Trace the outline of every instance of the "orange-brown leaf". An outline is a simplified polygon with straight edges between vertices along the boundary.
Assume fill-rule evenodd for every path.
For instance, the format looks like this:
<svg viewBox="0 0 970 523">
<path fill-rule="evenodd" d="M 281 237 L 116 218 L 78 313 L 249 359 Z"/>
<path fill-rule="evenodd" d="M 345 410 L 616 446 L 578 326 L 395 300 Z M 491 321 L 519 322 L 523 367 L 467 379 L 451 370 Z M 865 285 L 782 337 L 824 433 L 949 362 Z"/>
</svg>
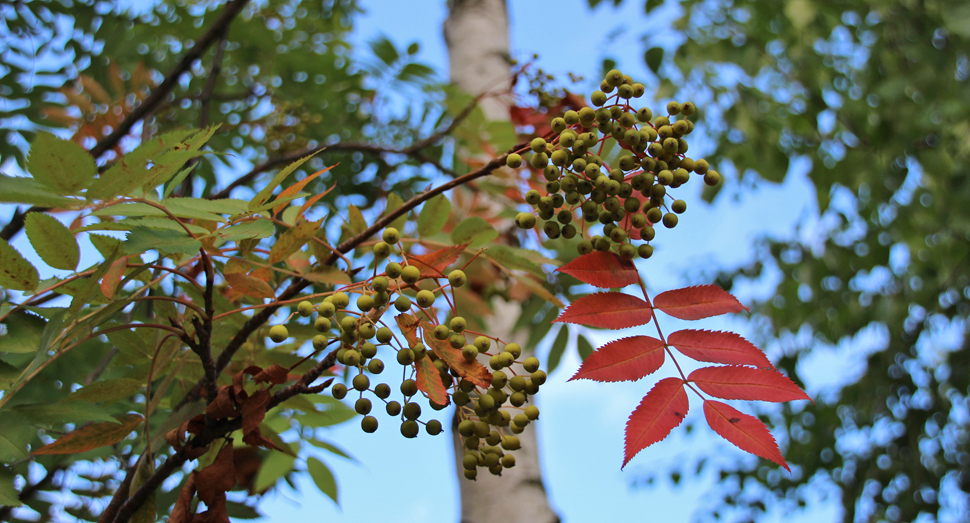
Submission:
<svg viewBox="0 0 970 523">
<path fill-rule="evenodd" d="M 258 390 L 243 401 L 241 406 L 242 416 L 242 432 L 246 434 L 258 428 L 264 419 L 267 407 L 271 398 L 271 393 L 267 390 Z"/>
<path fill-rule="evenodd" d="M 445 276 L 443 272 L 445 268 L 454 263 L 469 244 L 468 243 L 460 245 L 451 246 L 428 254 L 408 257 L 409 263 L 416 266 L 420 269 L 421 278 L 439 278 Z"/>
<path fill-rule="evenodd" d="M 603 382 L 630 381 L 638 380 L 660 368 L 664 361 L 664 345 L 662 341 L 648 336 L 634 336 L 616 340 L 601 347 L 584 360 L 580 368 L 570 380 L 579 379 L 587 379 Z"/>
<path fill-rule="evenodd" d="M 681 423 L 687 414 L 689 403 L 683 381 L 678 378 L 667 378 L 658 382 L 644 398 L 629 418 L 626 427 L 624 466 L 639 452 L 649 446 L 664 439 L 670 431 Z"/>
<path fill-rule="evenodd" d="M 705 400 L 704 405 L 705 416 L 711 428 L 718 434 L 742 450 L 759 456 L 772 461 L 780 465 L 790 472 L 790 469 L 782 456 L 775 440 L 765 425 L 755 417 L 743 413 L 724 403 L 711 400 Z"/>
<path fill-rule="evenodd" d="M 636 297 L 618 292 L 603 292 L 584 296 L 574 301 L 554 322 L 560 322 L 612 329 L 621 329 L 646 324 L 651 318 L 651 309 L 648 303 Z"/>
<path fill-rule="evenodd" d="M 276 201 L 281 201 L 292 195 L 299 193 L 310 181 L 336 167 L 339 163 L 330 166 L 308 176 L 307 176 L 302 180 L 286 188 L 277 196 Z M 289 202 L 285 202 L 272 208 L 272 212 L 274 216 L 280 212 Z M 314 198 L 318 199 L 332 190 L 336 186 L 332 186 L 322 193 L 314 197 Z M 303 209 L 301 207 L 301 215 Z"/>
<path fill-rule="evenodd" d="M 260 382 L 270 382 L 274 384 L 281 384 L 287 381 L 288 369 L 277 364 L 272 364 L 267 368 L 262 370 L 253 376 L 253 381 Z"/>
<path fill-rule="evenodd" d="M 226 492 L 236 486 L 236 479 L 233 460 L 233 443 L 230 438 L 219 452 L 213 463 L 197 472 L 196 487 L 200 500 L 206 503 L 211 510 L 213 502 L 218 502 L 220 494 L 224 498 Z"/>
<path fill-rule="evenodd" d="M 218 387 L 217 397 L 206 406 L 206 415 L 213 419 L 221 419 L 237 417 L 240 413 L 232 387 L 228 385 Z"/>
<path fill-rule="evenodd" d="M 438 370 L 428 357 L 424 357 L 414 363 L 416 370 L 416 380 L 418 389 L 426 394 L 431 402 L 440 406 L 447 406 L 449 403 L 448 394 L 442 382 L 440 374 Z"/>
<path fill-rule="evenodd" d="M 188 477 L 180 492 L 177 500 L 169 518 L 169 523 L 191 523 L 193 516 L 191 509 L 192 501 L 195 495 L 196 489 L 195 490 L 196 473 L 192 472 Z"/>
<path fill-rule="evenodd" d="M 120 442 L 140 425 L 144 417 L 136 414 L 126 414 L 117 418 L 119 422 L 100 422 L 91 424 L 69 433 L 52 443 L 35 450 L 30 454 L 37 455 L 68 454 L 80 453 Z"/>
<path fill-rule="evenodd" d="M 477 361 L 469 361 L 464 359 L 460 350 L 452 348 L 447 341 L 433 340 L 433 344 L 432 348 L 435 354 L 444 361 L 462 377 L 479 387 L 486 388 L 491 386 L 492 375 L 482 364 Z"/>
<path fill-rule="evenodd" d="M 676 318 L 686 320 L 695 320 L 723 314 L 749 310 L 733 296 L 716 285 L 701 285 L 667 291 L 657 296 L 654 300 L 654 307 Z"/>
<path fill-rule="evenodd" d="M 740 366 L 717 366 L 697 369 L 688 376 L 688 380 L 694 383 L 702 390 L 710 395 L 724 399 L 751 400 L 782 402 L 804 399 L 811 400 L 811 398 L 787 377 L 777 371 Z"/>
<path fill-rule="evenodd" d="M 117 289 L 123 278 L 128 258 L 122 257 L 112 263 L 102 280 L 100 287 L 105 297 L 110 300 L 114 299 Z"/>
<path fill-rule="evenodd" d="M 594 251 L 577 258 L 556 270 L 568 274 L 585 283 L 602 288 L 620 288 L 637 283 L 639 277 L 636 268 L 632 262 L 623 259 L 611 252 Z"/>
<path fill-rule="evenodd" d="M 735 333 L 718 331 L 696 330 L 687 329 L 675 332 L 669 335 L 667 341 L 685 355 L 696 360 L 717 363 L 736 365 L 750 365 L 758 367 L 772 367 L 770 362 L 762 351 L 747 340 Z"/>
<path fill-rule="evenodd" d="M 275 299 L 275 293 L 270 285 L 264 281 L 242 273 L 223 274 L 226 280 L 234 291 L 235 291 L 254 298 L 264 298 Z"/>
</svg>

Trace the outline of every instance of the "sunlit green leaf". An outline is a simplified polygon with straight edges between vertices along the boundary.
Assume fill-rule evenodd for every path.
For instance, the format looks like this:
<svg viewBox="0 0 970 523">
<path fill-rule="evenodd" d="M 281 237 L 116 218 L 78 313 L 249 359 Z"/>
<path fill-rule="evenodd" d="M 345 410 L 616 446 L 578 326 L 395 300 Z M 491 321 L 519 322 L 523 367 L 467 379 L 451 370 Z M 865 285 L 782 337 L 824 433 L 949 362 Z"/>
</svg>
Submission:
<svg viewBox="0 0 970 523">
<path fill-rule="evenodd" d="M 447 220 L 451 210 L 451 202 L 443 195 L 438 195 L 427 201 L 418 215 L 418 234 L 424 237 L 432 236 L 440 232 Z"/>
<path fill-rule="evenodd" d="M 76 269 L 80 256 L 80 251 L 76 239 L 70 230 L 54 217 L 44 213 L 34 212 L 26 214 L 25 223 L 25 231 L 30 242 L 35 251 L 41 258 L 46 263 L 53 268 L 72 271 Z"/>
<path fill-rule="evenodd" d="M 94 159 L 84 148 L 73 142 L 61 139 L 49 133 L 39 132 L 32 143 L 27 163 L 27 169 L 34 178 L 58 194 L 65 195 L 73 195 L 82 189 L 98 173 Z"/>
<path fill-rule="evenodd" d="M 4 287 L 17 290 L 33 290 L 37 285 L 39 281 L 39 276 L 36 268 L 5 240 L 0 239 L 0 287 Z"/>
<path fill-rule="evenodd" d="M 337 504 L 339 505 L 338 494 L 338 488 L 335 477 L 328 467 L 321 461 L 313 456 L 307 459 L 308 470 L 310 475 L 317 487 Z"/>
</svg>

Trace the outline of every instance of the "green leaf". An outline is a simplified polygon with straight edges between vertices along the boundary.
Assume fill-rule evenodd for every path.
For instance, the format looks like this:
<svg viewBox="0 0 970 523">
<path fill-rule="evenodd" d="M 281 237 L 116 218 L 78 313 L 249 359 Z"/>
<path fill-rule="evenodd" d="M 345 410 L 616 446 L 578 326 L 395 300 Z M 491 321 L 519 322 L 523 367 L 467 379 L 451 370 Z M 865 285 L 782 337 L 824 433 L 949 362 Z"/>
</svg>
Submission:
<svg viewBox="0 0 970 523">
<path fill-rule="evenodd" d="M 95 223 L 80 227 L 74 232 L 84 232 L 94 230 L 103 230 L 130 231 L 137 227 L 146 227 L 152 229 L 182 231 L 186 230 L 179 223 L 167 217 L 148 216 L 146 217 L 134 217 L 126 218 L 118 222 L 105 222 Z M 210 234 L 209 230 L 194 224 L 188 223 L 183 224 L 194 234 L 201 236 L 205 236 Z"/>
<path fill-rule="evenodd" d="M 297 251 L 303 248 L 314 236 L 321 226 L 323 218 L 315 222 L 304 221 L 284 232 L 272 246 L 270 252 L 268 260 L 269 263 L 276 263 L 284 260 Z"/>
<path fill-rule="evenodd" d="M 1 360 L 0 361 L 0 391 L 7 390 L 18 378 L 22 372 L 21 370 Z"/>
<path fill-rule="evenodd" d="M 577 346 L 578 352 L 582 360 L 586 360 L 594 351 L 594 348 L 588 340 L 583 336 L 579 335 L 577 339 Z"/>
<path fill-rule="evenodd" d="M 118 378 L 109 380 L 97 381 L 87 385 L 75 391 L 62 400 L 62 402 L 82 401 L 95 403 L 100 402 L 111 402 L 123 399 L 129 398 L 144 387 L 144 382 L 137 380 L 125 378 Z"/>
<path fill-rule="evenodd" d="M 245 239 L 260 239 L 272 236 L 276 231 L 275 226 L 271 220 L 265 219 L 259 219 L 250 221 L 219 229 L 212 233 L 212 237 L 227 241 L 237 241 Z"/>
<path fill-rule="evenodd" d="M 522 255 L 522 249 L 501 245 L 497 245 L 488 249 L 484 254 L 489 258 L 509 269 L 525 270 L 542 278 L 546 277 L 540 266 Z"/>
<path fill-rule="evenodd" d="M 399 54 L 394 45 L 386 36 L 381 35 L 371 42 L 370 45 L 371 49 L 375 55 L 388 66 L 392 65 L 397 62 L 399 58 Z"/>
<path fill-rule="evenodd" d="M 64 208 L 74 206 L 76 200 L 57 195 L 34 179 L 23 177 L 13 177 L 0 173 L 0 203 L 22 203 L 47 207 Z"/>
<path fill-rule="evenodd" d="M 41 337 L 47 323 L 44 319 L 38 316 L 22 312 L 17 312 L 8 316 L 5 323 L 7 332 L 0 339 L 0 352 L 9 353 L 33 353 L 37 351 L 40 343 Z"/>
<path fill-rule="evenodd" d="M 663 4 L 663 0 L 647 0 L 645 3 L 645 13 L 649 15 L 651 11 Z"/>
<path fill-rule="evenodd" d="M 419 213 L 417 221 L 419 236 L 426 237 L 432 236 L 440 232 L 447 220 L 451 210 L 451 202 L 443 195 L 439 195 L 426 201 L 421 212 Z"/>
<path fill-rule="evenodd" d="M 647 65 L 654 74 L 657 74 L 662 63 L 664 53 L 664 49 L 659 47 L 655 47 L 648 49 L 645 53 L 644 58 Z"/>
<path fill-rule="evenodd" d="M 39 277 L 36 268 L 5 240 L 0 237 L 0 287 L 5 287 L 9 289 L 29 291 L 35 289 L 39 281 Z"/>
<path fill-rule="evenodd" d="M 404 203 L 403 199 L 396 193 L 391 192 L 388 196 L 386 210 L 384 216 L 400 208 Z M 402 230 L 406 223 L 408 213 L 406 213 L 396 219 L 388 226 Z"/>
<path fill-rule="evenodd" d="M 31 145 L 27 165 L 27 170 L 34 178 L 59 195 L 73 195 L 80 191 L 97 173 L 97 169 L 94 159 L 84 148 L 73 142 L 61 139 L 49 133 L 39 132 Z"/>
<path fill-rule="evenodd" d="M 4 470 L 0 470 L 0 506 L 17 507 L 23 505 L 19 498 L 19 494 L 16 490 L 14 483 L 15 475 Z"/>
<path fill-rule="evenodd" d="M 564 325 L 559 331 L 550 349 L 547 364 L 547 372 L 552 373 L 559 364 L 568 344 L 569 334 L 569 330 Z"/>
<path fill-rule="evenodd" d="M 160 203 L 175 215 L 180 217 L 199 218 L 223 222 L 227 221 L 221 217 L 215 218 L 205 218 L 205 216 L 228 214 L 235 215 L 247 213 L 248 201 L 233 199 L 223 199 L 213 200 L 198 198 L 167 198 Z"/>
<path fill-rule="evenodd" d="M 292 471 L 296 458 L 285 453 L 279 452 L 272 452 L 265 459 L 256 477 L 254 484 L 254 490 L 260 492 L 273 486 L 279 478 Z"/>
<path fill-rule="evenodd" d="M 117 238 L 110 236 L 95 234 L 89 234 L 89 239 L 105 260 L 109 257 L 118 249 L 123 245 L 123 241 Z"/>
<path fill-rule="evenodd" d="M 153 249 L 167 254 L 182 253 L 193 253 L 199 251 L 202 246 L 201 242 L 189 236 L 184 232 L 160 230 L 155 230 L 144 227 L 135 227 L 128 235 L 124 244 L 124 253 L 130 255 L 138 254 Z"/>
<path fill-rule="evenodd" d="M 90 213 L 95 216 L 130 216 L 141 217 L 150 216 L 171 218 L 162 210 L 153 206 L 141 203 L 126 203 L 109 206 Z M 171 205 L 172 199 L 162 203 L 175 216 L 179 218 L 188 218 L 219 222 L 226 222 L 226 219 L 217 214 L 205 211 L 191 209 L 184 205 L 180 206 L 176 203 L 173 209 Z"/>
<path fill-rule="evenodd" d="M 205 142 L 196 138 L 211 136 L 212 128 L 202 131 L 179 131 L 162 135 L 148 141 L 115 163 L 92 184 L 87 193 L 88 199 L 103 199 L 120 194 L 124 195 L 139 187 L 146 186 L 152 188 L 170 178 L 183 167 L 186 162 L 205 153 L 198 151 Z M 148 169 L 149 161 L 153 166 Z"/>
<path fill-rule="evenodd" d="M 334 501 L 339 507 L 338 492 L 338 488 L 335 477 L 328 467 L 321 461 L 314 457 L 310 457 L 307 461 L 309 474 L 319 489 Z"/>
<path fill-rule="evenodd" d="M 0 423 L 0 464 L 27 458 L 28 445 L 36 435 L 36 429 L 21 415 L 11 411 L 7 411 L 2 414 L 3 419 L 3 423 Z"/>
<path fill-rule="evenodd" d="M 468 243 L 470 248 L 477 248 L 484 245 L 498 237 L 498 233 L 491 224 L 482 218 L 477 216 L 473 216 L 464 220 L 452 230 L 451 235 L 452 244 L 459 245 Z"/>
<path fill-rule="evenodd" d="M 356 235 L 366 230 L 368 226 L 359 208 L 351 204 L 348 208 L 348 221 L 352 234 Z"/>
<path fill-rule="evenodd" d="M 269 184 L 259 191 L 256 195 L 249 203 L 247 208 L 251 211 L 258 208 L 266 203 L 276 188 L 293 172 L 309 159 L 316 155 L 320 151 L 317 151 L 290 164 L 276 175 Z M 283 202 L 274 202 L 273 206 Z"/>
<path fill-rule="evenodd" d="M 73 401 L 65 403 L 18 405 L 12 409 L 36 424 L 50 426 L 71 423 L 77 424 L 101 421 L 115 421 L 112 417 L 105 412 L 104 408 L 93 404 L 79 401 Z"/>
<path fill-rule="evenodd" d="M 72 232 L 57 219 L 47 214 L 38 212 L 27 213 L 25 220 L 25 231 L 32 246 L 42 260 L 50 266 L 57 269 L 72 271 L 76 269 L 80 255 L 78 244 Z"/>
<path fill-rule="evenodd" d="M 257 508 L 241 503 L 232 501 L 227 501 L 226 504 L 227 515 L 233 520 L 238 519 L 242 519 L 246 520 L 263 518 L 265 515 L 258 511 Z"/>
</svg>

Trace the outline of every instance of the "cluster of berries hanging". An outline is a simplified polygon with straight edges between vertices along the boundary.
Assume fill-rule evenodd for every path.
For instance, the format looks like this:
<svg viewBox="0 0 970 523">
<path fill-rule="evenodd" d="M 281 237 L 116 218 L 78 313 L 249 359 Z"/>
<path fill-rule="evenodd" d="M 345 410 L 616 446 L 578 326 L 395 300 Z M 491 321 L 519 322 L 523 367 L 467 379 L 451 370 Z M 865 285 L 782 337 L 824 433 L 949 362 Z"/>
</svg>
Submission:
<svg viewBox="0 0 970 523">
<path fill-rule="evenodd" d="M 494 475 L 516 464 L 514 456 L 504 452 L 519 449 L 518 433 L 539 416 L 539 408 L 527 404 L 547 378 L 535 357 L 521 359 L 521 346 L 466 328 L 466 320 L 453 308 L 454 297 L 446 294 L 468 282 L 462 269 L 451 270 L 446 277 L 442 270 L 455 261 L 465 246 L 458 246 L 422 256 L 408 256 L 386 263 L 382 272 L 365 281 L 353 284 L 327 296 L 318 305 L 302 300 L 291 317 L 311 318 L 318 333 L 311 341 L 317 352 L 337 343 L 336 360 L 354 374 L 349 386 L 339 383 L 332 387 L 332 395 L 339 400 L 356 394 L 355 411 L 362 415 L 361 425 L 363 432 L 374 433 L 380 423 L 374 412 L 374 401 L 383 402 L 387 415 L 399 420 L 401 434 L 411 439 L 419 435 L 421 423 L 430 436 L 442 433 L 442 423 L 435 419 L 422 421 L 422 407 L 414 398 L 420 391 L 427 397 L 432 409 L 441 410 L 453 401 L 458 408 L 459 423 L 458 428 L 466 453 L 464 458 L 465 478 L 476 479 L 478 467 L 485 467 Z M 382 355 L 392 355 L 404 372 L 398 389 L 400 400 L 390 398 L 394 392 L 389 383 L 371 383 L 386 370 Z M 388 227 L 372 249 L 379 262 L 392 256 L 401 248 L 399 231 Z M 270 329 L 269 336 L 276 343 L 283 343 L 290 336 L 286 325 L 278 324 Z M 399 335 L 381 318 L 392 307 L 398 312 L 394 319 Z M 441 314 L 435 306 L 440 297 L 449 303 L 448 319 L 439 321 Z M 417 290 L 414 301 L 404 293 L 404 289 Z"/>
<path fill-rule="evenodd" d="M 537 224 L 537 218 L 543 220 L 542 230 L 551 240 L 562 236 L 569 239 L 582 232 L 577 248 L 580 254 L 597 251 L 614 251 L 627 260 L 637 257 L 648 258 L 654 253 L 650 242 L 656 234 L 655 225 L 661 223 L 668 228 L 676 227 L 679 214 L 686 212 L 686 202 L 674 198 L 670 191 L 688 182 L 692 173 L 702 176 L 706 184 L 713 186 L 721 182 L 719 173 L 711 169 L 706 160 L 687 157 L 688 144 L 686 138 L 695 126 L 688 118 L 697 111 L 693 102 L 670 102 L 666 108 L 667 116 L 655 116 L 649 108 L 634 109 L 629 102 L 644 95 L 644 87 L 614 68 L 607 74 L 599 89 L 591 94 L 592 104 L 599 108 L 585 107 L 577 111 L 571 110 L 551 122 L 553 139 L 535 138 L 530 145 L 531 155 L 526 159 L 516 152 L 507 156 L 507 167 L 519 168 L 526 162 L 546 179 L 545 194 L 533 189 L 525 193 L 526 202 L 534 207 L 534 211 L 518 213 L 514 221 L 521 229 L 533 229 Z M 610 164 L 601 156 L 607 141 L 613 139 L 624 151 Z M 601 235 L 586 234 L 597 223 L 603 226 Z M 577 223 L 572 223 L 578 210 L 582 219 Z"/>
</svg>

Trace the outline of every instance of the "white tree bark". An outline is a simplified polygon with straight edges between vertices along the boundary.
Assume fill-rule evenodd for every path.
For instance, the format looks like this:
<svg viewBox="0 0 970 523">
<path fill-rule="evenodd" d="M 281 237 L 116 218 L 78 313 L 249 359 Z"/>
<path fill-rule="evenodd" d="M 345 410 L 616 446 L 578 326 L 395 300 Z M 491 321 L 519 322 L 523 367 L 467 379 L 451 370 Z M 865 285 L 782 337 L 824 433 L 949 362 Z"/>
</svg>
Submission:
<svg viewBox="0 0 970 523">
<path fill-rule="evenodd" d="M 506 0 L 448 0 L 449 15 L 444 24 L 444 34 L 449 54 L 450 80 L 466 92 L 476 95 L 488 90 L 499 93 L 507 92 L 511 84 L 509 40 L 509 23 Z M 464 454 L 457 432 L 453 430 L 456 456 L 455 467 L 460 487 L 461 505 L 461 523 L 559 523 L 559 518 L 550 506 L 542 480 L 536 437 L 536 421 L 519 435 L 522 447 L 515 452 L 516 466 L 503 472 L 501 477 L 496 477 L 481 469 L 476 482 L 464 479 L 461 458 Z M 513 333 L 512 328 L 521 311 L 519 304 L 506 302 L 498 298 L 493 301 L 494 314 L 488 323 L 489 333 L 508 342 L 518 342 L 526 352 L 532 349 L 525 346 L 523 333 Z M 509 120 L 510 96 L 488 96 L 480 103 L 486 117 L 492 120 Z"/>
</svg>

